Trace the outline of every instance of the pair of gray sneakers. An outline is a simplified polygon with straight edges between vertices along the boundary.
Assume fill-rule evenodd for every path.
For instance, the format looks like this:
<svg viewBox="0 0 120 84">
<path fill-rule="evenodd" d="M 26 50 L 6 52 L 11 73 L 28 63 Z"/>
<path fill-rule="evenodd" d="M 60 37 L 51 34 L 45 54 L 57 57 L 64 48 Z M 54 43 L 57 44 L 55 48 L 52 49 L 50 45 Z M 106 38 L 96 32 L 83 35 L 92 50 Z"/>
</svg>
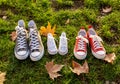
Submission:
<svg viewBox="0 0 120 84">
<path fill-rule="evenodd" d="M 25 60 L 30 54 L 30 59 L 33 61 L 37 61 L 41 59 L 43 56 L 44 52 L 44 48 L 41 38 L 40 34 L 38 33 L 36 25 L 34 21 L 33 20 L 29 21 L 28 26 L 29 34 L 27 34 L 27 32 L 25 28 L 25 24 L 23 20 L 19 20 L 18 23 L 18 24 L 15 29 L 16 31 L 17 36 L 16 41 L 16 43 L 14 51 L 16 58 L 20 60 Z M 29 41 L 28 40 L 27 38 L 29 37 Z M 29 42 L 29 44 L 27 43 Z"/>
</svg>

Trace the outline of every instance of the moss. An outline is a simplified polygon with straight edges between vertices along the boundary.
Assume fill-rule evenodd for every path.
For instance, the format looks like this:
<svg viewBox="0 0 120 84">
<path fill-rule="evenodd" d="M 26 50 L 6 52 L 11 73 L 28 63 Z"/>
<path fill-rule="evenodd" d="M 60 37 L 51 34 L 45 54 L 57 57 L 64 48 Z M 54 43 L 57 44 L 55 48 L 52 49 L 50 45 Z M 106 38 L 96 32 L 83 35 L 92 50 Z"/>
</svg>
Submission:
<svg viewBox="0 0 120 84">
<path fill-rule="evenodd" d="M 86 83 L 91 84 L 104 84 L 106 80 L 113 81 L 114 81 L 118 84 L 120 77 L 119 59 L 120 61 L 120 45 L 119 47 L 120 41 L 120 17 L 119 19 L 120 14 L 119 11 L 120 9 L 119 4 L 120 6 L 120 1 L 118 0 L 84 0 L 83 7 L 77 6 L 79 7 L 74 8 L 74 6 L 77 2 L 78 1 L 69 0 L 63 1 L 65 0 L 57 0 L 57 6 L 59 7 L 55 11 L 53 6 L 52 6 L 54 2 L 51 0 L 12 0 L 14 1 L 6 0 L 1 0 L 0 3 L 0 70 L 2 71 L 6 71 L 7 73 L 5 84 L 10 84 L 8 83 L 14 84 L 18 83 L 19 84 L 74 84 L 82 84 Z M 57 54 L 53 56 L 50 56 L 47 51 L 46 38 L 47 37 L 42 37 L 43 43 L 45 48 L 45 52 L 44 56 L 41 60 L 37 62 L 33 62 L 28 58 L 27 60 L 21 61 L 17 60 L 14 55 L 14 49 L 15 43 L 10 40 L 10 33 L 15 30 L 14 29 L 17 24 L 17 20 L 21 19 L 25 20 L 26 28 L 27 28 L 28 21 L 32 19 L 36 22 L 38 29 L 42 26 L 46 26 L 48 21 L 52 24 L 52 27 L 55 23 L 57 25 L 56 32 L 57 35 L 55 36 L 57 45 L 59 44 L 59 37 L 62 32 L 65 31 L 67 35 L 69 46 L 68 45 L 69 50 L 68 54 L 64 56 Z M 95 28 L 96 32 L 98 32 L 98 35 L 102 37 L 104 41 L 104 45 L 107 52 L 108 53 L 116 52 L 115 53 L 117 57 L 113 65 L 109 64 L 105 61 L 96 59 L 92 54 L 89 45 L 88 46 L 88 52 L 87 57 L 86 59 L 88 63 L 90 68 L 90 72 L 87 74 L 82 74 L 78 76 L 70 71 L 69 67 L 72 66 L 72 60 L 74 60 L 81 64 L 85 61 L 84 60 L 82 61 L 78 60 L 74 57 L 73 52 L 75 41 L 77 34 L 81 26 L 84 26 L 87 31 L 87 29 L 89 24 L 92 24 Z M 54 80 L 54 81 L 49 78 L 47 73 L 45 67 L 46 62 L 53 60 L 56 62 L 54 63 L 63 64 L 66 66 L 59 72 L 63 75 L 62 76 Z M 101 8 L 105 6 L 111 6 L 112 8 L 112 12 L 103 16 L 100 13 Z M 4 15 L 8 17 L 4 21 L 2 18 Z M 70 22 L 67 24 L 64 23 L 69 19 Z"/>
</svg>

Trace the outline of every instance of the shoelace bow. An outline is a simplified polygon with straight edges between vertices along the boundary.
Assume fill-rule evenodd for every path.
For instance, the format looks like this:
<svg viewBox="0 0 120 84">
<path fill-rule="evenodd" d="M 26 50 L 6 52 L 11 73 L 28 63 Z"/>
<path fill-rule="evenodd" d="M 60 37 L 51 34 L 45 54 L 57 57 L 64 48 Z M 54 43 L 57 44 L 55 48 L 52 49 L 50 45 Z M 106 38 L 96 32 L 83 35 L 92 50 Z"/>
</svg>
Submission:
<svg viewBox="0 0 120 84">
<path fill-rule="evenodd" d="M 91 35 L 90 38 L 93 38 L 94 42 L 93 44 L 95 49 L 97 49 L 101 48 L 101 43 L 99 43 L 104 41 L 101 39 L 102 38 L 96 35 Z"/>
<path fill-rule="evenodd" d="M 80 35 L 75 38 L 78 39 L 78 46 L 77 50 L 85 50 L 85 47 L 84 42 L 88 43 L 88 40 L 84 37 Z"/>
<path fill-rule="evenodd" d="M 27 36 L 26 31 L 23 27 L 16 26 L 18 27 L 15 28 L 17 35 L 17 49 L 20 50 L 26 49 L 26 44 L 27 46 L 26 40 L 26 36 L 27 38 L 26 34 Z"/>
<path fill-rule="evenodd" d="M 38 52 L 39 48 L 39 44 L 40 45 L 37 33 L 38 32 L 34 29 L 31 33 L 30 31 L 30 43 L 31 51 L 33 51 L 37 50 Z"/>
</svg>

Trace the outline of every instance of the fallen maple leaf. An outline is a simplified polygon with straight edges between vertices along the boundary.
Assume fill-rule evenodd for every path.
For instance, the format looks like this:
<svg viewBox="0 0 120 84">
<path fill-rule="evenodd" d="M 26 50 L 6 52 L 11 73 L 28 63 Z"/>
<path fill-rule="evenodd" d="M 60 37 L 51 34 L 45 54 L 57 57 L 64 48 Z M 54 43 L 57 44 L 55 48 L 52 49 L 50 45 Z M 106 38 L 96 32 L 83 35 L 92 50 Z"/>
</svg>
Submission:
<svg viewBox="0 0 120 84">
<path fill-rule="evenodd" d="M 1 72 L 0 70 L 0 84 L 4 84 L 3 83 L 6 79 L 5 78 L 6 72 Z"/>
<path fill-rule="evenodd" d="M 61 70 L 64 65 L 53 64 L 55 63 L 52 61 L 51 62 L 47 62 L 45 66 L 50 77 L 50 78 L 54 80 L 54 78 L 56 78 L 60 76 L 62 75 L 57 73 L 57 72 Z"/>
<path fill-rule="evenodd" d="M 12 41 L 15 41 L 17 37 L 17 35 L 15 31 L 14 31 L 10 34 Z"/>
<path fill-rule="evenodd" d="M 72 65 L 74 69 L 73 70 L 70 66 L 70 68 L 72 72 L 78 74 L 76 75 L 80 75 L 82 73 L 88 73 L 89 71 L 89 69 L 87 61 L 84 62 L 83 66 L 82 66 L 78 63 L 74 61 L 72 61 Z"/>
<path fill-rule="evenodd" d="M 56 26 L 54 24 L 54 26 L 51 30 L 51 26 L 49 22 L 48 21 L 48 26 L 46 28 L 43 26 L 41 26 L 40 30 L 40 34 L 44 36 L 47 36 L 48 33 L 51 33 L 54 37 L 55 33 L 55 30 Z"/>
<path fill-rule="evenodd" d="M 107 54 L 104 59 L 106 61 L 112 64 L 113 64 L 113 60 L 114 61 L 116 57 L 115 53 L 110 53 L 112 54 Z"/>
<path fill-rule="evenodd" d="M 111 12 L 112 11 L 112 7 L 106 7 L 102 9 L 102 12 L 107 13 Z"/>
</svg>

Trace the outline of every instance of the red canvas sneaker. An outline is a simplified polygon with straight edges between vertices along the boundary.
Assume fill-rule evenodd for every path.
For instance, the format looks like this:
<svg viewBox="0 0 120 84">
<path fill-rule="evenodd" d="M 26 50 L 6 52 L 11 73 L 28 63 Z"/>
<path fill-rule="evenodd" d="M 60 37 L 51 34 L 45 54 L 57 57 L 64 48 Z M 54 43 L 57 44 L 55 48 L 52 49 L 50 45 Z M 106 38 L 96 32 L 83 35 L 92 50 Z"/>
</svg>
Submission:
<svg viewBox="0 0 120 84">
<path fill-rule="evenodd" d="M 82 60 L 86 58 L 87 52 L 87 45 L 88 41 L 87 38 L 87 34 L 84 28 L 81 28 L 79 32 L 78 31 L 78 36 L 76 38 L 76 42 L 74 48 L 74 55 L 77 59 Z"/>
<path fill-rule="evenodd" d="M 97 58 L 99 59 L 103 59 L 105 57 L 106 53 L 106 52 L 101 42 L 102 42 L 102 40 L 97 34 L 93 28 L 94 27 L 90 25 L 88 28 L 89 28 L 87 33 L 88 33 L 89 42 L 91 47 L 92 54 Z"/>
</svg>

